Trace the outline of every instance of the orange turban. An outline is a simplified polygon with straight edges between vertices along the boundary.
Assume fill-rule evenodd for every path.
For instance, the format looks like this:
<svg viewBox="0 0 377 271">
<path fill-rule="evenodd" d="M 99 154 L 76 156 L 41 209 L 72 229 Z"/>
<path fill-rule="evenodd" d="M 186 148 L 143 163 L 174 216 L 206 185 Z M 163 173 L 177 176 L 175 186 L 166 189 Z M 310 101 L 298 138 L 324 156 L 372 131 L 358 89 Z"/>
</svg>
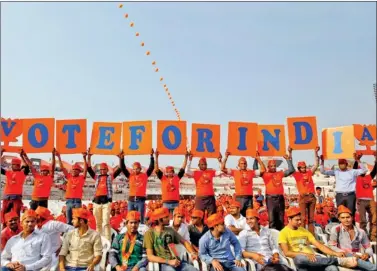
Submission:
<svg viewBox="0 0 377 271">
<path fill-rule="evenodd" d="M 204 212 L 200 210 L 193 210 L 192 214 L 190 215 L 193 217 L 198 217 L 202 219 L 203 219 L 204 215 Z"/>
<path fill-rule="evenodd" d="M 237 201 L 235 200 L 231 202 L 230 207 L 234 207 L 241 208 L 241 204 Z"/>
<path fill-rule="evenodd" d="M 173 212 L 173 215 L 179 215 L 184 216 L 185 211 L 184 210 L 182 207 L 176 207 Z"/>
<path fill-rule="evenodd" d="M 269 160 L 268 162 L 268 166 L 272 166 L 275 165 L 276 167 L 276 161 L 274 160 Z"/>
<path fill-rule="evenodd" d="M 256 209 L 252 209 L 250 208 L 246 210 L 246 217 L 255 217 L 259 219 L 260 218 L 259 215 L 258 211 Z"/>
<path fill-rule="evenodd" d="M 35 211 L 31 209 L 28 209 L 28 210 L 24 212 L 21 219 L 22 221 L 29 217 L 32 217 L 37 218 L 37 215 Z"/>
<path fill-rule="evenodd" d="M 87 209 L 81 208 L 74 208 L 73 210 L 72 208 L 73 215 L 72 213 L 72 217 L 80 218 L 83 219 L 88 220 L 89 218 L 89 211 L 85 210 Z"/>
<path fill-rule="evenodd" d="M 129 211 L 127 214 L 126 218 L 127 222 L 129 220 L 133 220 L 140 221 L 141 219 L 141 217 L 140 212 L 136 211 L 132 210 L 134 211 Z"/>
<path fill-rule="evenodd" d="M 168 209 L 164 207 L 156 209 L 153 213 L 153 217 L 155 221 L 156 220 L 166 217 L 168 217 L 170 214 Z"/>
<path fill-rule="evenodd" d="M 100 169 L 108 169 L 108 165 L 105 163 L 101 163 L 100 165 Z"/>
<path fill-rule="evenodd" d="M 210 228 L 212 228 L 220 224 L 223 224 L 224 222 L 224 218 L 219 214 L 213 214 L 207 218 L 207 226 Z"/>
<path fill-rule="evenodd" d="M 351 211 L 346 207 L 343 205 L 339 205 L 338 208 L 337 212 L 338 216 L 342 213 L 350 213 L 348 214 L 352 215 Z"/>
<path fill-rule="evenodd" d="M 297 215 L 301 213 L 300 208 L 293 206 L 294 207 L 289 207 L 289 208 L 286 212 L 287 217 L 292 217 Z"/>
<path fill-rule="evenodd" d="M 6 223 L 10 221 L 11 219 L 15 218 L 19 218 L 18 214 L 16 212 L 12 211 L 10 212 L 9 212 L 4 215 L 4 220 Z"/>
<path fill-rule="evenodd" d="M 39 205 L 35 211 L 38 216 L 45 219 L 46 220 L 51 220 L 53 219 L 53 215 L 52 217 L 50 210 L 44 207 L 40 206 Z"/>
</svg>

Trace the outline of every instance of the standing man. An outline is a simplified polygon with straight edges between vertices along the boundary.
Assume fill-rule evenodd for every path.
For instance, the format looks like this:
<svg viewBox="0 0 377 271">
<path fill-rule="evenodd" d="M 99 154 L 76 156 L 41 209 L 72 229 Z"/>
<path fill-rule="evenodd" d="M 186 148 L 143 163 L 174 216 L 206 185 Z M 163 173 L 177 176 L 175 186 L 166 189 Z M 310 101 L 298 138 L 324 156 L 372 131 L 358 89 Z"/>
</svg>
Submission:
<svg viewBox="0 0 377 271">
<path fill-rule="evenodd" d="M 88 158 L 88 172 L 91 178 L 95 180 L 95 194 L 93 199 L 94 207 L 94 215 L 96 222 L 96 228 L 97 232 L 102 233 L 103 236 L 111 242 L 110 213 L 111 209 L 110 205 L 112 201 L 113 193 L 113 188 L 112 183 L 115 178 L 121 173 L 121 167 L 124 166 L 124 157 L 123 152 L 118 155 L 120 167 L 115 170 L 112 174 L 108 174 L 108 166 L 105 162 L 100 164 L 100 174 L 97 176 L 91 166 L 91 157 L 92 155 L 89 149 Z"/>
<path fill-rule="evenodd" d="M 236 200 L 240 203 L 241 207 L 241 213 L 243 217 L 246 215 L 246 210 L 249 208 L 253 208 L 253 178 L 258 177 L 265 172 L 265 167 L 261 159 L 260 160 L 259 152 L 256 152 L 256 156 L 253 164 L 259 163 L 261 169 L 253 170 L 247 169 L 247 162 L 245 157 L 241 157 L 238 162 L 238 169 L 226 169 L 226 163 L 228 158 L 231 154 L 230 152 L 226 152 L 224 159 L 221 166 L 221 170 L 225 173 L 233 177 L 234 178 L 235 186 Z"/>
<path fill-rule="evenodd" d="M 4 214 L 12 210 L 20 216 L 21 210 L 23 205 L 22 201 L 23 187 L 24 182 L 29 173 L 30 169 L 26 164 L 24 157 L 25 152 L 21 149 L 20 154 L 21 158 L 22 159 L 14 158 L 13 158 L 11 162 L 11 170 L 6 170 L 1 167 L 1 174 L 6 176 L 5 185 L 3 193 L 3 199 L 2 204 L 0 221 L 4 221 Z M 3 156 L 5 149 L 1 149 L 1 156 Z M 21 168 L 21 159 L 23 160 L 24 164 Z"/>
<path fill-rule="evenodd" d="M 284 218 L 285 204 L 284 195 L 283 178 L 289 176 L 294 173 L 295 169 L 292 163 L 291 156 L 292 149 L 288 147 L 289 156 L 285 154 L 284 158 L 287 162 L 288 166 L 288 170 L 284 171 L 276 171 L 276 160 L 269 160 L 267 165 L 268 171 L 261 174 L 266 187 L 266 202 L 269 220 L 269 228 L 274 229 L 281 230 L 284 226 Z"/>
<path fill-rule="evenodd" d="M 356 180 L 358 176 L 362 175 L 367 173 L 367 170 L 362 163 L 360 163 L 360 158 L 358 155 L 354 154 L 355 161 L 359 163 L 360 165 L 360 169 L 348 169 L 348 163 L 346 159 L 339 159 L 338 162 L 339 169 L 329 170 L 324 170 L 324 159 L 322 154 L 321 157 L 321 163 L 320 170 L 321 174 L 331 176 L 335 176 L 335 180 L 336 182 L 335 186 L 336 198 L 335 196 L 337 206 L 343 205 L 351 210 L 353 217 L 356 211 L 356 196 L 355 192 L 356 188 Z"/>
<path fill-rule="evenodd" d="M 133 171 L 134 172 L 130 173 L 124 164 L 124 159 L 121 165 L 121 169 L 126 178 L 128 178 L 129 182 L 129 190 L 128 207 L 128 211 L 137 210 L 141 215 L 141 224 L 144 224 L 145 208 L 146 194 L 148 179 L 153 172 L 155 164 L 153 154 L 154 156 L 154 151 L 152 148 L 150 155 L 150 164 L 146 172 L 146 173 L 141 172 L 141 165 L 138 161 L 133 163 Z M 123 151 L 121 156 L 124 157 Z"/>
<path fill-rule="evenodd" d="M 24 153 L 24 157 L 25 161 L 31 170 L 32 174 L 34 178 L 34 185 L 32 195 L 32 199 L 29 204 L 31 209 L 35 211 L 39 205 L 43 207 L 48 208 L 48 201 L 53 183 L 54 183 L 55 161 L 55 156 L 56 152 L 55 147 L 52 152 L 52 161 L 51 168 L 45 164 L 40 167 L 40 172 L 39 174 L 33 166 L 31 162 L 26 153 Z"/>
<path fill-rule="evenodd" d="M 187 150 L 186 152 L 182 166 L 177 175 L 175 175 L 174 168 L 171 166 L 166 167 L 164 176 L 163 172 L 159 168 L 158 161 L 159 153 L 156 149 L 155 156 L 155 172 L 157 176 L 161 181 L 162 196 L 163 206 L 169 209 L 170 213 L 173 214 L 174 209 L 179 206 L 180 194 L 179 189 L 181 179 L 184 175 L 188 157 L 189 153 Z"/>
<path fill-rule="evenodd" d="M 216 203 L 214 190 L 213 185 L 213 181 L 214 177 L 219 176 L 223 173 L 222 172 L 213 170 L 207 169 L 207 160 L 203 156 L 199 161 L 199 165 L 198 163 L 199 170 L 191 171 L 191 164 L 193 156 L 191 153 L 189 156 L 189 160 L 186 171 L 186 174 L 190 177 L 194 178 L 196 186 L 195 209 L 201 210 L 209 216 L 216 213 Z M 222 157 L 221 153 L 219 153 L 218 161 L 221 168 L 221 161 Z"/>
<path fill-rule="evenodd" d="M 305 220 L 308 224 L 308 230 L 314 235 L 314 224 L 313 226 L 314 218 L 314 214 L 316 202 L 316 198 L 314 192 L 314 188 L 313 175 L 318 168 L 319 164 L 319 159 L 318 152 L 320 149 L 320 147 L 316 147 L 315 152 L 315 163 L 312 168 L 308 170 L 305 161 L 298 162 L 297 169 L 299 170 L 294 172 L 292 176 L 295 178 L 299 195 L 299 205 L 302 217 L 302 220 L 305 224 Z"/>
<path fill-rule="evenodd" d="M 373 191 L 375 187 L 373 187 L 372 182 L 373 178 L 376 176 L 377 170 L 377 162 L 376 151 L 374 155 L 375 157 L 375 161 L 374 166 L 369 175 L 363 174 L 357 177 L 356 184 L 356 196 L 360 218 L 360 228 L 367 232 L 366 226 L 367 222 L 366 213 L 368 213 L 369 220 L 370 224 L 370 237 L 371 241 L 377 241 L 377 217 L 376 202 L 374 199 Z M 358 162 L 355 162 L 353 168 L 358 170 Z"/>
<path fill-rule="evenodd" d="M 64 166 L 59 152 L 55 151 L 56 156 L 58 157 L 59 165 L 65 177 L 66 191 L 65 195 L 66 201 L 66 208 L 65 208 L 67 224 L 72 225 L 72 208 L 81 208 L 82 204 L 83 188 L 85 184 L 87 173 L 87 161 L 86 159 L 87 153 L 83 153 L 84 167 L 83 173 L 81 176 L 80 174 L 82 170 L 79 164 L 75 163 L 72 167 L 71 173 L 68 173 L 68 170 Z"/>
</svg>

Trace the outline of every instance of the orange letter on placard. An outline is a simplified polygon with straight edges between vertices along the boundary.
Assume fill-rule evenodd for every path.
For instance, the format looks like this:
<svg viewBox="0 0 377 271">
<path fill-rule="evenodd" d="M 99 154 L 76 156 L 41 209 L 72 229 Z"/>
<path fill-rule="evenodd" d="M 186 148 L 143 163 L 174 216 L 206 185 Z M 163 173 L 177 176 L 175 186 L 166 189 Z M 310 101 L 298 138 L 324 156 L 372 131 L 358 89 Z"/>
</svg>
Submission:
<svg viewBox="0 0 377 271">
<path fill-rule="evenodd" d="M 318 137 L 317 130 L 316 117 L 291 117 L 287 119 L 288 129 L 289 143 L 290 147 L 294 150 L 310 150 L 315 149 L 318 145 Z"/>
<path fill-rule="evenodd" d="M 361 146 L 366 147 L 361 150 L 357 150 L 357 153 L 365 155 L 374 155 L 376 147 L 373 151 L 372 147 L 376 145 L 376 129 L 377 129 L 376 125 L 367 125 L 355 124 L 353 125 L 354 127 L 355 137 L 358 141 L 359 142 L 359 146 Z"/>
<path fill-rule="evenodd" d="M 73 154 L 86 152 L 87 148 L 87 123 L 86 119 L 76 119 L 72 120 L 56 120 L 56 147 L 58 151 L 62 154 Z"/>
<path fill-rule="evenodd" d="M 125 154 L 130 155 L 139 155 L 150 154 L 152 147 L 152 121 L 132 121 L 130 122 L 123 122 L 123 150 Z"/>
<path fill-rule="evenodd" d="M 258 137 L 258 150 L 261 156 L 283 156 L 286 154 L 285 133 L 284 125 L 258 125 L 259 134 Z"/>
<path fill-rule="evenodd" d="M 343 159 L 353 158 L 353 153 L 355 152 L 354 131 L 353 126 L 345 126 L 341 127 L 329 128 L 322 130 L 322 151 L 323 155 L 326 160 L 339 159 L 345 158 Z"/>
<path fill-rule="evenodd" d="M 23 149 L 28 153 L 51 153 L 54 147 L 55 131 L 55 118 L 39 118 L 37 119 L 23 119 Z"/>
<path fill-rule="evenodd" d="M 157 148 L 160 154 L 181 155 L 186 153 L 187 144 L 186 125 L 186 121 L 171 121 L 157 120 Z"/>
<path fill-rule="evenodd" d="M 90 148 L 91 148 L 90 152 L 93 154 L 112 155 L 116 155 L 120 153 L 121 133 L 121 129 L 122 125 L 121 123 L 107 122 L 94 122 L 93 125 L 92 131 Z"/>
<path fill-rule="evenodd" d="M 258 134 L 258 123 L 233 122 L 229 122 L 228 127 L 228 145 L 227 149 L 232 155 L 239 156 L 248 156 L 255 157 L 256 152 L 257 148 Z"/>
<path fill-rule="evenodd" d="M 198 124 L 192 123 L 192 136 L 191 153 L 195 156 L 200 156 L 210 158 L 217 158 L 219 154 L 220 150 L 220 125 L 202 124 Z"/>
<path fill-rule="evenodd" d="M 0 138 L 3 143 L 1 147 L 3 149 L 7 152 L 16 152 L 18 153 L 22 148 L 22 146 L 18 146 L 10 145 L 10 143 L 20 142 L 18 138 L 22 135 L 23 130 L 22 127 L 22 119 L 9 119 L 1 118 Z"/>
</svg>

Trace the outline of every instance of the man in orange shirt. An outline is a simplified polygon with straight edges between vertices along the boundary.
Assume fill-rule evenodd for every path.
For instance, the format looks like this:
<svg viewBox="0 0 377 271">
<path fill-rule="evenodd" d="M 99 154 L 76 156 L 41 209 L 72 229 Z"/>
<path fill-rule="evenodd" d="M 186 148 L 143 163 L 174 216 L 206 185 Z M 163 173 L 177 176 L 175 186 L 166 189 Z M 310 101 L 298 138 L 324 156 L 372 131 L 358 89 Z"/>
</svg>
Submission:
<svg viewBox="0 0 377 271">
<path fill-rule="evenodd" d="M 71 173 L 68 173 L 67 169 L 65 168 L 63 163 L 59 152 L 55 150 L 55 153 L 58 158 L 60 168 L 64 175 L 66 180 L 65 185 L 66 183 L 66 191 L 65 195 L 66 199 L 66 218 L 68 224 L 72 225 L 72 208 L 81 208 L 82 202 L 83 188 L 86 180 L 87 170 L 87 160 L 86 162 L 87 153 L 83 153 L 84 167 L 83 173 L 81 176 L 80 173 L 82 170 L 79 164 L 75 163 L 72 167 Z"/>
<path fill-rule="evenodd" d="M 159 169 L 158 162 L 159 153 L 156 149 L 155 156 L 155 172 L 157 176 L 161 181 L 162 196 L 163 206 L 169 209 L 170 214 L 173 214 L 174 209 L 179 206 L 179 202 L 180 196 L 179 187 L 181 178 L 184 176 L 188 157 L 190 152 L 186 152 L 182 166 L 179 171 L 177 175 L 175 175 L 174 168 L 171 166 L 166 167 L 164 176 L 163 172 Z"/>
<path fill-rule="evenodd" d="M 316 147 L 315 152 L 315 163 L 313 167 L 308 170 L 305 161 L 298 162 L 297 169 L 299 170 L 294 172 L 292 176 L 294 177 L 296 182 L 298 191 L 300 196 L 299 199 L 299 205 L 302 217 L 302 221 L 308 224 L 308 230 L 314 235 L 314 225 L 313 225 L 316 200 L 314 186 L 313 178 L 312 177 L 318 168 L 319 164 L 319 159 L 318 152 L 320 149 L 320 147 Z"/>
<path fill-rule="evenodd" d="M 199 165 L 198 163 L 199 170 L 191 171 L 191 164 L 193 156 L 190 152 L 189 161 L 186 170 L 186 174 L 190 177 L 194 178 L 196 186 L 195 209 L 201 210 L 209 216 L 216 213 L 216 201 L 214 195 L 215 195 L 213 185 L 213 181 L 214 177 L 219 176 L 222 174 L 221 170 L 217 171 L 207 168 L 207 160 L 203 156 L 199 161 Z M 222 157 L 221 153 L 219 153 L 218 161 L 221 168 L 221 161 Z"/>
<path fill-rule="evenodd" d="M 268 171 L 261 174 L 266 187 L 266 204 L 268 213 L 269 221 L 269 228 L 274 229 L 281 230 L 284 226 L 284 222 L 285 204 L 284 195 L 283 178 L 291 175 L 294 171 L 294 167 L 292 163 L 291 156 L 291 151 L 290 147 L 288 150 L 290 155 L 286 155 L 283 157 L 287 162 L 288 166 L 288 170 L 284 171 L 276 171 L 276 160 L 269 160 L 267 165 Z"/>
<path fill-rule="evenodd" d="M 52 152 L 52 161 L 51 168 L 47 165 L 41 165 L 39 174 L 32 164 L 26 153 L 24 153 L 24 157 L 25 161 L 31 170 L 32 174 L 34 178 L 34 186 L 32 194 L 32 199 L 29 204 L 31 209 L 35 211 L 39 205 L 43 207 L 48 208 L 48 201 L 54 180 L 55 164 L 55 156 L 56 152 L 55 147 Z"/>
<path fill-rule="evenodd" d="M 24 159 L 24 150 L 20 150 L 20 155 L 25 165 L 21 166 L 21 160 L 17 158 L 13 158 L 11 162 L 11 170 L 6 170 L 1 167 L 1 174 L 6 176 L 3 198 L 0 221 L 4 221 L 4 214 L 12 210 L 20 216 L 21 208 L 23 205 L 22 201 L 23 187 L 24 182 L 29 173 L 30 170 L 26 163 Z M 1 149 L 1 156 L 3 156 L 5 149 Z"/>
<path fill-rule="evenodd" d="M 238 169 L 230 169 L 226 168 L 226 164 L 227 160 L 231 153 L 227 151 L 221 166 L 221 171 L 233 177 L 235 182 L 235 189 L 236 199 L 242 206 L 240 211 L 243 217 L 247 216 L 246 215 L 246 210 L 249 208 L 253 208 L 253 178 L 258 177 L 266 171 L 265 166 L 259 156 L 259 152 L 257 152 L 255 157 L 254 164 L 259 163 L 261 169 L 253 170 L 247 169 L 247 162 L 245 157 L 241 157 L 238 162 Z M 257 164 L 253 166 L 257 169 Z"/>
<path fill-rule="evenodd" d="M 152 148 L 150 155 L 150 164 L 146 172 L 146 173 L 141 172 L 141 165 L 138 161 L 133 163 L 133 171 L 131 174 L 126 167 L 123 162 L 121 166 L 121 169 L 126 178 L 128 178 L 129 182 L 129 189 L 128 208 L 128 212 L 133 210 L 138 211 L 141 215 L 141 224 L 144 224 L 146 194 L 148 179 L 153 172 L 155 164 L 153 154 L 154 156 L 154 151 Z"/>
<path fill-rule="evenodd" d="M 314 215 L 314 220 L 316 224 L 322 227 L 322 229 L 325 229 L 326 225 L 328 224 L 329 218 L 327 214 L 323 212 L 323 208 L 322 204 L 317 203 L 315 208 L 316 210 L 315 214 Z"/>
<path fill-rule="evenodd" d="M 5 214 L 4 217 L 6 225 L 6 226 L 1 232 L 1 239 L 0 250 L 2 251 L 4 248 L 7 242 L 11 237 L 16 235 L 20 233 L 22 229 L 20 225 L 19 216 L 13 211 L 10 212 Z"/>
<path fill-rule="evenodd" d="M 116 156 L 119 158 L 119 166 L 112 174 L 108 174 L 108 165 L 105 163 L 101 163 L 99 168 L 100 173 L 97 175 L 92 168 L 91 163 L 91 154 L 89 148 L 88 157 L 88 172 L 90 176 L 95 182 L 95 192 L 93 200 L 94 206 L 94 215 L 96 222 L 97 227 L 96 228 L 97 232 L 103 235 L 107 239 L 111 242 L 111 235 L 110 218 L 111 206 L 113 194 L 113 188 L 112 183 L 116 177 L 118 177 L 122 171 L 121 168 L 124 164 L 124 156 L 123 151 Z"/>
</svg>

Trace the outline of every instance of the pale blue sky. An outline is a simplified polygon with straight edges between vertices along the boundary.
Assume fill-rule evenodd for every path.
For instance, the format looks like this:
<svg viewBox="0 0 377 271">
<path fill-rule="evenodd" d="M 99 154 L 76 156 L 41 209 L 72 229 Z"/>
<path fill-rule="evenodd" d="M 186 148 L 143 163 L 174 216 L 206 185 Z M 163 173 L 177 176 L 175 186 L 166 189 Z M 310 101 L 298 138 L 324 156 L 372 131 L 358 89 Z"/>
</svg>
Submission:
<svg viewBox="0 0 377 271">
<path fill-rule="evenodd" d="M 1 115 L 5 117 L 54 117 L 58 119 L 87 118 L 89 122 L 88 132 L 93 121 L 154 120 L 175 119 L 175 114 L 159 81 L 160 76 L 164 77 L 184 120 L 188 121 L 189 136 L 192 122 L 221 124 L 222 151 L 226 149 L 228 121 L 247 121 L 265 124 L 285 124 L 288 116 L 317 116 L 318 129 L 361 123 L 376 123 L 375 105 L 372 87 L 376 77 L 376 3 L 248 3 L 124 3 L 123 9 L 119 9 L 117 3 L 2 3 L 1 26 Z M 313 162 L 312 152 L 294 152 L 295 159 L 306 159 Z M 161 163 L 179 165 L 181 157 L 161 157 Z M 132 29 L 122 15 L 127 12 L 136 27 Z M 156 75 L 150 64 L 155 59 L 161 71 Z M 135 159 L 147 164 L 148 156 L 128 158 L 129 163 Z M 94 161 L 116 161 L 110 157 L 94 157 Z M 72 160 L 77 156 L 66 156 L 65 160 Z M 146 50 L 151 50 L 151 56 L 144 55 Z M 147 45 L 143 48 L 139 45 L 142 40 Z M 234 166 L 236 157 L 228 162 Z M 135 31 L 140 32 L 140 38 L 135 37 Z"/>
</svg>

